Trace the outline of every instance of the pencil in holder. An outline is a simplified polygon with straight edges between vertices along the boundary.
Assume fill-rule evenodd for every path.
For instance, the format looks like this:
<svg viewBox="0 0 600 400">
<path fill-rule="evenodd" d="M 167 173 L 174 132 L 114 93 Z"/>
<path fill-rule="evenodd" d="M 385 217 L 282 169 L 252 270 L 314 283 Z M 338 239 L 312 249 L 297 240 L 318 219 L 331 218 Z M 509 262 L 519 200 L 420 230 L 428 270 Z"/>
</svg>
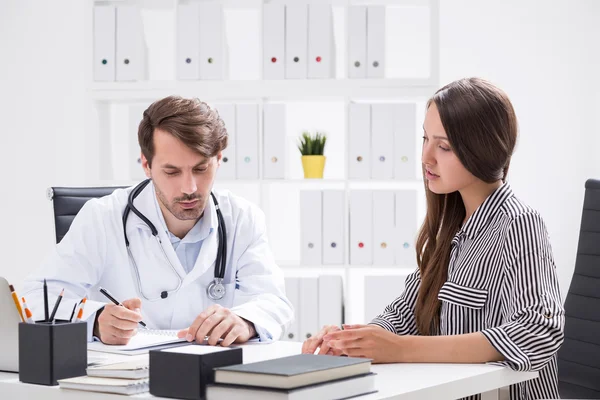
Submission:
<svg viewBox="0 0 600 400">
<path fill-rule="evenodd" d="M 79 322 L 71 323 L 67 320 L 57 320 L 52 323 L 40 321 L 33 324 L 19 323 L 19 378 L 20 382 L 54 386 L 58 384 L 56 380 L 86 375 L 87 361 L 87 322 Z"/>
</svg>

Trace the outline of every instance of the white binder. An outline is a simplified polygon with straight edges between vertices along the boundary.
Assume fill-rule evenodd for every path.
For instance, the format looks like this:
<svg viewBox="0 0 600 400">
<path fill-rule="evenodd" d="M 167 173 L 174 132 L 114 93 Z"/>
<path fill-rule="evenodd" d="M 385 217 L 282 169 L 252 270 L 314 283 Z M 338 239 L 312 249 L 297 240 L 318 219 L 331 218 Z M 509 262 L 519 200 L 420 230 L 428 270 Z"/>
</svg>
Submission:
<svg viewBox="0 0 600 400">
<path fill-rule="evenodd" d="M 307 79 L 308 34 L 308 6 L 305 4 L 286 4 L 285 45 L 285 79 Z"/>
<path fill-rule="evenodd" d="M 325 79 L 334 78 L 335 74 L 335 48 L 333 30 L 333 24 L 332 9 L 330 5 L 326 4 L 309 4 L 308 15 L 308 78 Z"/>
<path fill-rule="evenodd" d="M 367 78 L 367 72 L 367 6 L 350 6 L 348 9 L 348 22 L 347 26 L 348 36 L 348 62 L 347 69 L 349 78 Z"/>
<path fill-rule="evenodd" d="M 369 6 L 367 13 L 367 78 L 385 78 L 385 13 L 386 9 L 385 6 Z"/>
<path fill-rule="evenodd" d="M 350 103 L 348 109 L 349 144 L 348 147 L 349 179 L 369 179 L 371 175 L 370 167 L 371 153 L 371 135 L 370 130 L 371 121 L 370 104 Z"/>
<path fill-rule="evenodd" d="M 372 215 L 373 211 L 372 198 L 372 192 L 367 190 L 355 190 L 350 192 L 350 264 L 355 265 L 371 265 L 373 258 Z"/>
<path fill-rule="evenodd" d="M 387 266 L 394 265 L 395 259 L 395 249 L 397 240 L 395 229 L 395 199 L 394 192 L 390 191 L 373 191 L 373 264 Z"/>
<path fill-rule="evenodd" d="M 200 57 L 199 72 L 201 80 L 219 80 L 226 79 L 227 65 L 227 44 L 225 40 L 223 10 L 222 5 L 218 2 L 199 2 L 199 38 L 200 42 L 199 53 Z"/>
<path fill-rule="evenodd" d="M 299 316 L 300 335 L 298 340 L 303 341 L 313 336 L 319 332 L 318 316 L 319 298 L 318 281 L 318 277 L 302 277 L 300 281 L 300 298 L 302 303 L 298 314 Z"/>
<path fill-rule="evenodd" d="M 145 79 L 146 63 L 146 55 L 143 28 L 140 11 L 136 6 L 127 5 L 123 6 L 118 6 L 116 10 L 116 81 L 133 81 Z"/>
<path fill-rule="evenodd" d="M 396 192 L 396 236 L 397 240 L 395 264 L 410 267 L 416 267 L 416 251 L 415 246 L 417 231 L 417 193 L 413 190 L 404 190 Z"/>
<path fill-rule="evenodd" d="M 323 208 L 323 264 L 327 265 L 340 264 L 344 264 L 344 260 L 345 248 L 344 244 L 345 208 L 345 192 L 342 190 L 324 190 L 322 194 Z"/>
<path fill-rule="evenodd" d="M 236 175 L 238 179 L 258 179 L 258 106 L 255 104 L 238 104 L 236 107 Z"/>
<path fill-rule="evenodd" d="M 299 294 L 300 286 L 300 278 L 296 277 L 285 277 L 286 296 L 292 305 L 294 309 L 294 321 L 292 322 L 290 327 L 284 336 L 282 340 L 291 341 L 298 341 L 300 340 L 299 336 L 300 332 L 299 328 L 300 310 L 300 292 Z"/>
<path fill-rule="evenodd" d="M 221 165 L 220 165 L 217 173 L 219 179 L 227 179 L 232 180 L 236 178 L 236 108 L 234 104 L 220 104 L 215 107 L 224 123 L 228 134 L 228 143 L 227 148 L 222 151 Z"/>
<path fill-rule="evenodd" d="M 265 3 L 263 7 L 263 79 L 285 79 L 285 6 L 282 4 Z"/>
<path fill-rule="evenodd" d="M 286 108 L 285 104 L 265 103 L 263 107 L 263 172 L 264 178 L 271 179 L 285 179 L 286 152 Z"/>
<path fill-rule="evenodd" d="M 365 303 L 364 307 L 365 313 L 363 322 L 368 323 L 376 317 L 384 312 L 385 308 L 401 295 L 404 290 L 407 274 L 401 275 L 373 276 L 366 275 L 364 279 L 364 293 Z"/>
<path fill-rule="evenodd" d="M 132 181 L 145 180 L 146 176 L 142 166 L 141 154 L 141 150 L 139 145 L 138 136 L 139 125 L 143 117 L 143 113 L 149 105 L 135 104 L 129 106 L 128 124 L 129 124 L 128 134 L 129 138 L 129 176 Z"/>
<path fill-rule="evenodd" d="M 343 319 L 343 302 L 342 277 L 338 275 L 321 275 L 318 279 L 318 287 L 319 291 L 318 296 L 319 301 L 318 310 L 318 327 L 322 327 L 326 325 L 334 325 L 341 326 Z"/>
<path fill-rule="evenodd" d="M 301 240 L 301 244 L 300 261 L 302 265 L 322 265 L 322 196 L 321 191 L 315 190 L 304 190 L 300 192 L 300 215 L 301 221 L 300 226 L 301 230 L 300 234 Z"/>
<path fill-rule="evenodd" d="M 397 179 L 411 180 L 416 179 L 416 159 L 417 155 L 416 142 L 417 135 L 416 132 L 417 128 L 416 123 L 416 104 L 412 103 L 395 104 L 394 117 L 394 156 L 395 160 L 394 173 L 394 178 Z"/>
<path fill-rule="evenodd" d="M 178 79 L 185 80 L 198 80 L 200 76 L 199 73 L 200 26 L 199 9 L 198 3 L 180 3 L 177 8 L 177 35 L 176 39 L 177 43 L 177 57 L 176 66 Z"/>
<path fill-rule="evenodd" d="M 393 124 L 393 113 L 394 109 L 392 104 L 373 104 L 371 107 L 371 178 L 378 179 L 392 179 L 394 172 L 394 164 L 393 143 L 394 139 Z"/>
<path fill-rule="evenodd" d="M 94 6 L 94 26 L 93 30 L 94 40 L 94 81 L 115 81 L 116 68 L 115 64 L 116 48 L 116 10 L 114 6 Z"/>
</svg>

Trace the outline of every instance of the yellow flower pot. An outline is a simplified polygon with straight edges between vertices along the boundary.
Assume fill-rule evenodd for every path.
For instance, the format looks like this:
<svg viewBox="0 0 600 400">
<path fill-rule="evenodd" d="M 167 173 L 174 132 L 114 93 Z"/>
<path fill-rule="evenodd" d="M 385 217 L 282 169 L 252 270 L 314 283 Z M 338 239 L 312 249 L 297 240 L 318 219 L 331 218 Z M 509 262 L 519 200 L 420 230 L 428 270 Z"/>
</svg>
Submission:
<svg viewBox="0 0 600 400">
<path fill-rule="evenodd" d="M 323 178 L 323 173 L 325 165 L 326 157 L 321 155 L 313 155 L 309 156 L 302 156 L 302 162 L 304 173 L 304 178 Z"/>
</svg>

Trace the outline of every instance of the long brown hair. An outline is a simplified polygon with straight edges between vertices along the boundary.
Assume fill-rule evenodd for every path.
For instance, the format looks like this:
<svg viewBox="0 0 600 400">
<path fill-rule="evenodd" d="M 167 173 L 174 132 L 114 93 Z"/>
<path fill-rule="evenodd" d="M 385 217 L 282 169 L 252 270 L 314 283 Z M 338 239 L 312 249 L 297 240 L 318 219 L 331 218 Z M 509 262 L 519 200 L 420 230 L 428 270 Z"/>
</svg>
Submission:
<svg viewBox="0 0 600 400">
<path fill-rule="evenodd" d="M 500 180 L 505 180 L 517 137 L 517 120 L 512 104 L 504 92 L 487 81 L 477 78 L 466 78 L 451 83 L 438 90 L 427 104 L 427 109 L 433 102 L 438 110 L 441 121 L 451 146 L 460 161 L 469 172 L 484 182 L 491 183 Z M 439 333 L 441 303 L 437 298 L 442 285 L 446 282 L 450 257 L 452 239 L 460 228 L 465 216 L 465 209 L 460 193 L 437 194 L 430 191 L 424 178 L 427 203 L 427 213 L 416 242 L 417 260 L 421 276 L 421 283 L 415 307 L 417 327 L 421 335 L 435 335 Z"/>
</svg>

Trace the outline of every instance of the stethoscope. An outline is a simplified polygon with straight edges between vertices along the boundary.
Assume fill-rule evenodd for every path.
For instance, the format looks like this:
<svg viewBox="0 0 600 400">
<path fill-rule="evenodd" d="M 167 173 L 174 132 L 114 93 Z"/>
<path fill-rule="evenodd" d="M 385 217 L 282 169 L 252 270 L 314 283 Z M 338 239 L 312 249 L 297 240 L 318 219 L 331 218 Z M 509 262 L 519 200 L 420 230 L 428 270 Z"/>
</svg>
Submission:
<svg viewBox="0 0 600 400">
<path fill-rule="evenodd" d="M 138 291 L 143 298 L 149 301 L 155 301 L 167 298 L 169 294 L 177 292 L 181 288 L 183 281 L 180 275 L 170 261 L 164 250 L 162 243 L 157 230 L 153 223 L 147 218 L 134 206 L 133 201 L 152 180 L 147 179 L 136 186 L 129 194 L 127 205 L 124 210 L 122 218 L 125 242 L 129 257 L 133 265 L 137 280 Z M 160 298 L 149 298 L 143 291 L 138 267 L 130 249 L 130 244 L 127 236 L 126 227 L 128 216 L 130 211 L 136 215 L 149 227 L 172 271 L 177 277 L 178 281 L 177 285 L 174 289 L 161 291 Z M 207 296 L 212 300 L 219 300 L 223 298 L 226 292 L 223 283 L 226 268 L 227 238 L 224 220 L 217 199 L 211 191 L 211 196 L 215 205 L 218 221 L 218 248 L 215 265 L 214 276 L 214 280 L 207 286 Z"/>
</svg>

